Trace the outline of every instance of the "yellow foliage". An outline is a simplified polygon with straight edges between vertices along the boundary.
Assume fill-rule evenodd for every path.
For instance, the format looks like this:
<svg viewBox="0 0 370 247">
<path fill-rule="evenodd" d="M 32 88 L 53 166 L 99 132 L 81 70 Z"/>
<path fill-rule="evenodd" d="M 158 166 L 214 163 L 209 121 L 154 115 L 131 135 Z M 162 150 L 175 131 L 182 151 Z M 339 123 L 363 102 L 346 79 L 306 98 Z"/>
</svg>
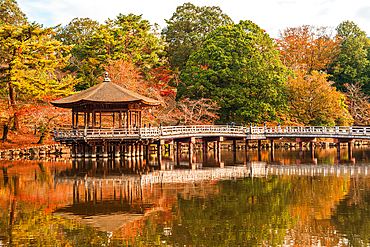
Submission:
<svg viewBox="0 0 370 247">
<path fill-rule="evenodd" d="M 333 125 L 337 124 L 346 125 L 352 125 L 353 119 L 348 112 L 344 103 L 345 97 L 341 92 L 337 91 L 335 87 L 332 86 L 332 82 L 328 80 L 328 76 L 325 72 L 312 71 L 310 74 L 303 70 L 297 70 L 295 77 L 290 76 L 287 85 L 287 92 L 289 104 L 289 116 L 286 122 L 296 122 L 308 125 Z"/>
</svg>

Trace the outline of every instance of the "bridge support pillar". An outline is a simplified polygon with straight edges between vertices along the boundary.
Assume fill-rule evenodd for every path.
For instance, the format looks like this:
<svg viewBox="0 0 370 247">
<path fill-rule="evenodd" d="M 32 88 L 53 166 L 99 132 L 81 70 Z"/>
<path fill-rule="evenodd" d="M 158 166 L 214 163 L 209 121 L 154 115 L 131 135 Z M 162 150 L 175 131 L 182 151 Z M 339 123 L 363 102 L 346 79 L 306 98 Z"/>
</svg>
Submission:
<svg viewBox="0 0 370 247">
<path fill-rule="evenodd" d="M 353 146 L 353 142 L 348 142 L 348 158 L 349 160 L 353 158 L 352 155 Z"/>
<path fill-rule="evenodd" d="M 333 138 L 334 143 L 338 144 L 337 145 L 337 159 L 340 160 L 340 144 L 343 143 L 348 143 L 348 159 L 352 159 L 352 150 L 354 139 L 352 138 L 343 138 L 339 139 L 335 138 L 334 140 Z"/>
<path fill-rule="evenodd" d="M 137 157 L 141 156 L 140 155 L 140 144 L 138 143 L 133 144 L 135 145 L 135 152 L 136 150 L 135 155 Z"/>
<path fill-rule="evenodd" d="M 120 156 L 120 146 L 118 145 L 114 145 L 114 156 L 115 158 L 119 158 Z"/>
<path fill-rule="evenodd" d="M 74 158 L 76 157 L 76 144 L 74 143 L 72 143 L 71 153 L 71 157 Z"/>
<path fill-rule="evenodd" d="M 262 149 L 262 147 L 261 140 L 258 140 L 258 151 L 261 151 Z"/>
<path fill-rule="evenodd" d="M 131 146 L 132 145 L 128 144 L 125 149 L 126 149 L 125 152 L 125 156 L 130 157 L 131 157 Z"/>
<path fill-rule="evenodd" d="M 141 143 L 137 144 L 139 145 L 139 156 L 143 156 L 144 154 L 143 148 L 143 144 Z"/>
<path fill-rule="evenodd" d="M 203 151 L 204 153 L 208 153 L 208 142 L 205 140 L 203 140 Z"/>
<path fill-rule="evenodd" d="M 96 148 L 97 148 L 95 144 L 92 144 L 91 147 L 91 158 L 96 158 Z"/>
<path fill-rule="evenodd" d="M 232 149 L 235 153 L 237 148 L 237 143 L 235 139 L 233 141 L 233 149 Z"/>
<path fill-rule="evenodd" d="M 248 152 L 249 150 L 249 141 L 247 138 L 245 141 L 245 151 Z"/>
<path fill-rule="evenodd" d="M 108 145 L 105 141 L 104 146 L 102 146 L 102 149 L 104 149 L 103 154 L 103 158 L 108 158 Z"/>
</svg>

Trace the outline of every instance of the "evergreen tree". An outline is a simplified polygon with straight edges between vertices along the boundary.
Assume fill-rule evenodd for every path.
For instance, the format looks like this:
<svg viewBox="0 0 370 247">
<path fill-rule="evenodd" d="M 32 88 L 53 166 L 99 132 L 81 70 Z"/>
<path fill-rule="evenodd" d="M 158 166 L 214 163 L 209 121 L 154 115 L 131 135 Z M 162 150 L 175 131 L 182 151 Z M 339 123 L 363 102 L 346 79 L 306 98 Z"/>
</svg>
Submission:
<svg viewBox="0 0 370 247">
<path fill-rule="evenodd" d="M 221 123 L 233 122 L 242 123 L 278 120 L 277 114 L 286 109 L 285 86 L 289 69 L 282 65 L 279 53 L 272 39 L 259 27 L 250 21 L 242 21 L 238 24 L 231 24 L 219 27 L 208 36 L 201 49 L 192 55 L 180 75 L 181 82 L 178 87 L 177 99 L 188 97 L 192 99 L 207 98 L 214 100 L 220 108 L 218 112 Z"/>
</svg>

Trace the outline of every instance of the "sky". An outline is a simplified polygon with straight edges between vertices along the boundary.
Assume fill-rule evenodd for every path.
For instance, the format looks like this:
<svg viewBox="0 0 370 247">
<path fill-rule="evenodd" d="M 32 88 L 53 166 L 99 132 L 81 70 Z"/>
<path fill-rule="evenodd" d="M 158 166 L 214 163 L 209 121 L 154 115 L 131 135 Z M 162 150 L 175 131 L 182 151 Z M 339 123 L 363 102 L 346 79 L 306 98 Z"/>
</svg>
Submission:
<svg viewBox="0 0 370 247">
<path fill-rule="evenodd" d="M 180 6 L 186 2 L 190 2 L 197 6 L 219 6 L 236 24 L 241 20 L 250 20 L 258 25 L 274 38 L 278 37 L 279 32 L 289 27 L 297 27 L 303 25 L 325 26 L 334 28 L 342 22 L 347 20 L 352 21 L 370 37 L 370 0 L 364 0 L 252 0 L 195 0 L 191 1 L 169 0 L 99 0 L 17 0 L 18 4 L 21 9 L 27 16 L 30 21 L 34 21 L 47 27 L 52 27 L 60 24 L 65 27 L 74 17 L 84 18 L 87 17 L 102 23 L 109 18 L 113 19 L 120 13 L 126 15 L 132 13 L 136 15 L 142 14 L 142 18 L 150 21 L 151 24 L 158 23 L 162 29 L 166 26 L 165 19 L 170 19 L 177 6 Z"/>
</svg>

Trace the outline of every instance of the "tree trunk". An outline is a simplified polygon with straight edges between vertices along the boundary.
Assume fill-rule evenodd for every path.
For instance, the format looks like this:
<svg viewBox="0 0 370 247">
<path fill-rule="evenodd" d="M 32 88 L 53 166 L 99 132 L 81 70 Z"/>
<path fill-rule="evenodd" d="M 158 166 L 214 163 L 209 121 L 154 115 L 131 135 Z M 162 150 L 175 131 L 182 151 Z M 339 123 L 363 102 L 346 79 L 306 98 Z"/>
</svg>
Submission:
<svg viewBox="0 0 370 247">
<path fill-rule="evenodd" d="M 44 142 L 47 138 L 48 137 L 48 133 L 47 132 L 43 132 L 43 134 L 42 132 L 39 140 L 37 143 L 38 144 L 44 144 Z"/>
<path fill-rule="evenodd" d="M 4 123 L 3 126 L 3 135 L 1 141 L 4 142 L 8 141 L 7 135 L 8 137 L 9 128 L 8 124 Z"/>
</svg>

